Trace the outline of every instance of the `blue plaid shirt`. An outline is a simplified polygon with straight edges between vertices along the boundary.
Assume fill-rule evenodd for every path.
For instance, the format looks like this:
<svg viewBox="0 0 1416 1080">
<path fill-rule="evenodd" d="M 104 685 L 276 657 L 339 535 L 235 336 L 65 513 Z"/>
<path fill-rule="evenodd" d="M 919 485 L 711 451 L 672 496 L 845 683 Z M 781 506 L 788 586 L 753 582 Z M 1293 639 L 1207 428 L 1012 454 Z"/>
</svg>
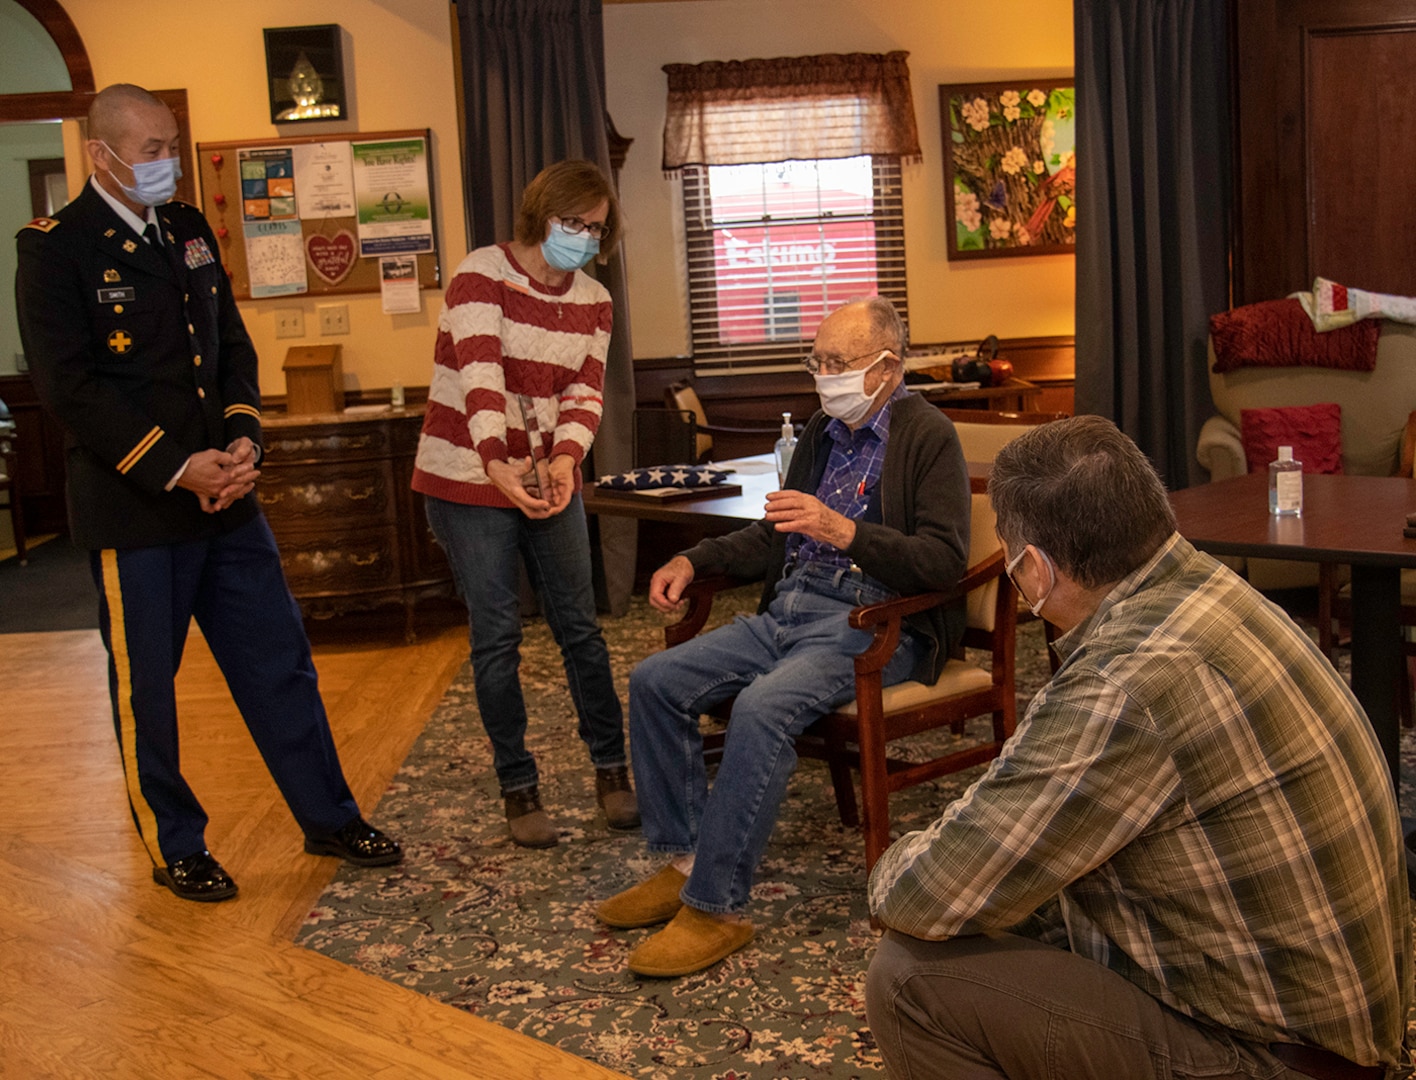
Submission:
<svg viewBox="0 0 1416 1080">
<path fill-rule="evenodd" d="M 826 467 L 815 493 L 817 498 L 829 508 L 855 521 L 863 516 L 880 478 L 889 438 L 889 422 L 893 404 L 909 392 L 902 381 L 882 407 L 854 431 L 839 419 L 831 419 L 825 428 L 833 443 Z M 794 533 L 787 539 L 786 556 L 789 568 L 813 561 L 822 565 L 848 568 L 852 565 L 850 557 L 831 544 Z"/>
</svg>

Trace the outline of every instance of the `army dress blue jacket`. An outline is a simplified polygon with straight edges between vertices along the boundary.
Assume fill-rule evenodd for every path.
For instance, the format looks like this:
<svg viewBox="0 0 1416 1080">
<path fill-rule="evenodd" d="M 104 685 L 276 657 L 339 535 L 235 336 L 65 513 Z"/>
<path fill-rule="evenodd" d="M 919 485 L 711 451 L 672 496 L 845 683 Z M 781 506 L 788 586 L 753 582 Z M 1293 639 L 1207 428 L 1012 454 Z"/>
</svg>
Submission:
<svg viewBox="0 0 1416 1080">
<path fill-rule="evenodd" d="M 179 201 L 161 205 L 156 212 L 167 250 L 146 243 L 88 183 L 81 195 L 52 218 L 36 219 L 18 233 L 17 312 L 23 347 L 39 397 L 65 428 L 69 521 L 75 543 L 91 549 L 143 547 L 201 539 L 238 527 L 260 513 L 257 501 L 249 495 L 218 514 L 205 514 L 192 491 L 166 487 L 191 454 L 211 448 L 224 449 L 243 434 L 261 446 L 257 355 L 240 316 L 211 229 L 198 209 Z"/>
</svg>

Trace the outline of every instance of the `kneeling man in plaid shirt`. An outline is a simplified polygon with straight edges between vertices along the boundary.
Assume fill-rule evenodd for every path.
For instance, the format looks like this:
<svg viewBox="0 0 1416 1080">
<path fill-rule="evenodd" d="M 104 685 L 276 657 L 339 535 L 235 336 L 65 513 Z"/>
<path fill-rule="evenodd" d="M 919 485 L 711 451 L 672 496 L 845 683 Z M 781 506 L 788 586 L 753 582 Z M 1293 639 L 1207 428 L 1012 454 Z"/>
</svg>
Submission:
<svg viewBox="0 0 1416 1080">
<path fill-rule="evenodd" d="M 1029 603 L 1058 628 L 1059 668 L 986 773 L 929 828 L 900 838 L 876 864 L 868 887 L 872 913 L 889 929 L 868 972 L 869 1022 L 892 1077 L 978 1078 L 1389 1078 L 1410 1076 L 1404 1039 L 1411 982 L 1412 944 L 1401 832 L 1391 778 L 1365 713 L 1327 660 L 1279 608 L 1179 535 L 1163 484 L 1141 451 L 1107 420 L 1086 415 L 1043 425 L 1006 446 L 993 464 L 989 492 L 1015 584 Z"/>
</svg>

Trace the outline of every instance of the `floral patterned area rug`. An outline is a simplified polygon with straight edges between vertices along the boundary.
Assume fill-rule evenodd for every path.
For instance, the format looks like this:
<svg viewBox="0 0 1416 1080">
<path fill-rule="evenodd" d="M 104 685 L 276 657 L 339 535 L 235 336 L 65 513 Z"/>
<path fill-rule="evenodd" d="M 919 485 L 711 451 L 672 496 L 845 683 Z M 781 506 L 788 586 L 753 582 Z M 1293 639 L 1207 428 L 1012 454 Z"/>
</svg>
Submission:
<svg viewBox="0 0 1416 1080">
<path fill-rule="evenodd" d="M 509 839 L 467 666 L 460 672 L 378 806 L 375 821 L 402 839 L 407 859 L 389 875 L 342 869 L 306 919 L 297 943 L 635 1078 L 717 1080 L 834 1080 L 883 1076 L 881 1060 L 865 1020 L 863 979 L 878 936 L 868 922 L 862 838 L 841 825 L 824 763 L 801 761 L 755 884 L 749 915 L 757 929 L 753 943 L 704 973 L 680 979 L 639 979 L 625 968 L 626 955 L 655 928 L 626 931 L 607 929 L 594 918 L 595 904 L 657 870 L 638 833 L 611 833 L 595 805 L 592 768 L 580 739 L 558 652 L 543 621 L 528 622 L 521 674 L 531 720 L 529 742 L 540 763 L 542 798 L 560 832 L 560 845 L 545 852 L 516 848 Z M 662 645 L 662 618 L 638 595 L 628 615 L 602 623 L 623 700 L 632 663 Z M 924 826 L 978 774 L 973 770 L 892 796 L 892 821 L 899 832 Z M 1019 629 L 1019 712 L 1048 675 L 1040 623 Z M 741 589 L 718 603 L 718 620 L 755 608 L 756 589 Z M 947 733 L 922 737 L 932 743 L 953 738 Z"/>
</svg>

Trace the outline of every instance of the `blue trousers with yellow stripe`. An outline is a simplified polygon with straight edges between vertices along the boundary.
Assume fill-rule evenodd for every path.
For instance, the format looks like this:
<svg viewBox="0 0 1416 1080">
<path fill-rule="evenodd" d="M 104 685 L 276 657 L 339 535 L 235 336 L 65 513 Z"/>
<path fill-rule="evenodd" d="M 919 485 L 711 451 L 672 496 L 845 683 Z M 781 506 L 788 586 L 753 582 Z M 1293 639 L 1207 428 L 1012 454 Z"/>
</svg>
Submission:
<svg viewBox="0 0 1416 1080">
<path fill-rule="evenodd" d="M 335 833 L 359 813 L 344 777 L 332 738 L 299 610 L 286 585 L 274 539 L 262 515 L 232 531 L 209 539 L 152 547 L 95 551 L 90 558 L 99 592 L 100 627 L 109 655 L 110 693 L 130 804 L 137 827 L 155 863 L 168 864 L 204 850 L 207 816 L 181 772 L 174 682 L 193 617 L 200 628 L 263 759 L 299 825 L 308 833 Z"/>
</svg>

